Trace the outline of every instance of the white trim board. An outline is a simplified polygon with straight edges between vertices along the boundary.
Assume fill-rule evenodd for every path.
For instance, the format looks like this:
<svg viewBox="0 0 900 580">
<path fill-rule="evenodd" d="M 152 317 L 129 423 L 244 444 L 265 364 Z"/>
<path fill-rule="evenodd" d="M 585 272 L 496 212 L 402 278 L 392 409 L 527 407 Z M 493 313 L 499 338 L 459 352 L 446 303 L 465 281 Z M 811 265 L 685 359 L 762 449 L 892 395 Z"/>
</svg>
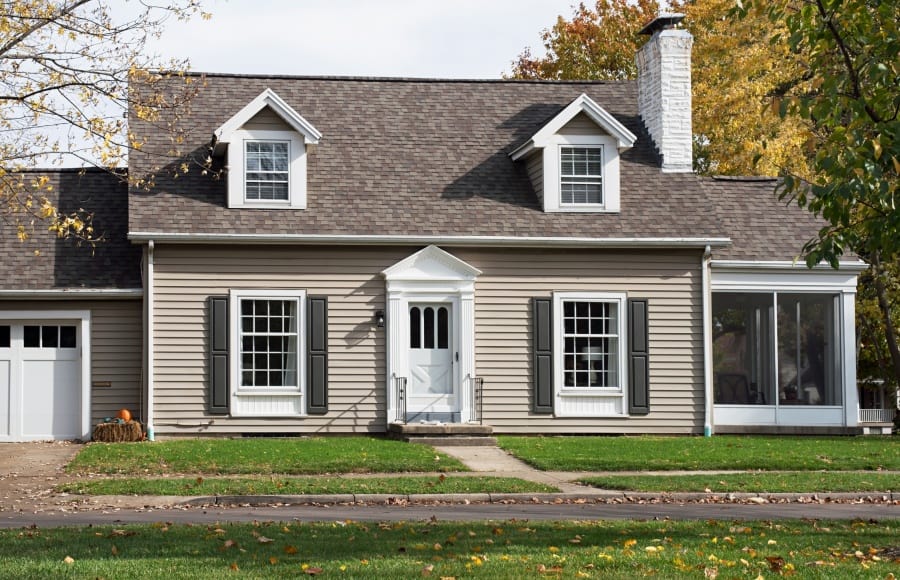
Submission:
<svg viewBox="0 0 900 580">
<path fill-rule="evenodd" d="M 91 312 L 87 310 L 0 310 L 0 320 L 7 321 L 58 320 L 78 320 L 80 324 L 80 338 L 81 376 L 81 439 L 88 442 L 91 437 L 91 359 L 92 355 L 90 338 L 91 334 Z"/>
</svg>

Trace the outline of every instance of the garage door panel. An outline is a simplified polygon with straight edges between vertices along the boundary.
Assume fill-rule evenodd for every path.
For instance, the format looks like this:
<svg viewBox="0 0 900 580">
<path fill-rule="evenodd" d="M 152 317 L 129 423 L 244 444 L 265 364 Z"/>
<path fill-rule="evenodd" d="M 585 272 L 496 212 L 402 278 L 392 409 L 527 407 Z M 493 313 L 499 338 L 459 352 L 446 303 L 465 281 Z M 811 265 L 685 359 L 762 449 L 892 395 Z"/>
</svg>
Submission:
<svg viewBox="0 0 900 580">
<path fill-rule="evenodd" d="M 8 355 L 4 355 L 1 351 L 9 349 L 0 349 L 0 438 L 10 436 L 10 426 L 11 364 Z"/>
<path fill-rule="evenodd" d="M 23 365 L 23 374 L 24 378 L 23 393 L 22 436 L 29 438 L 39 437 L 54 438 L 76 437 L 80 436 L 81 424 L 80 363 L 76 360 L 24 360 Z"/>
</svg>

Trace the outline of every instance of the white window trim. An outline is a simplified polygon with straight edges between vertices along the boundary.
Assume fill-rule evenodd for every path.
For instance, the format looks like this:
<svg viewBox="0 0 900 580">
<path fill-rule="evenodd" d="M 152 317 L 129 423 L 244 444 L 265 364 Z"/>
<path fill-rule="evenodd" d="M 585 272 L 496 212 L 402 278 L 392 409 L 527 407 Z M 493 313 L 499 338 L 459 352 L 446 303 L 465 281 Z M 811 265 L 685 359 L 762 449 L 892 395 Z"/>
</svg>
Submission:
<svg viewBox="0 0 900 580">
<path fill-rule="evenodd" d="M 627 295 L 622 292 L 553 292 L 554 406 L 554 416 L 572 418 L 599 418 L 622 419 L 628 417 L 628 381 L 627 350 L 628 338 L 626 334 L 627 322 Z M 616 302 L 618 309 L 618 319 L 617 330 L 619 337 L 619 354 L 618 358 L 619 372 L 619 387 L 564 387 L 563 318 L 563 301 L 591 301 Z"/>
<path fill-rule="evenodd" d="M 279 290 L 231 289 L 229 293 L 229 309 L 230 383 L 231 415 L 237 417 L 273 417 L 288 416 L 292 417 L 305 416 L 306 386 L 306 290 Z M 240 303 L 242 299 L 296 300 L 298 304 L 297 377 L 298 386 L 294 387 L 241 387 L 240 331 Z"/>
<path fill-rule="evenodd" d="M 619 156 L 616 139 L 609 135 L 557 135 L 549 136 L 543 151 L 543 199 L 545 212 L 565 212 L 616 213 L 620 211 L 620 179 Z M 561 150 L 564 147 L 602 148 L 602 204 L 563 204 L 561 200 Z"/>
<path fill-rule="evenodd" d="M 307 205 L 307 153 L 303 136 L 295 131 L 283 130 L 261 130 L 241 129 L 233 132 L 228 149 L 228 208 L 289 209 L 305 209 Z M 245 176 L 246 172 L 245 159 L 246 141 L 269 141 L 288 142 L 289 150 L 289 200 L 246 200 Z"/>
<path fill-rule="evenodd" d="M 559 185 L 560 191 L 560 207 L 565 209 L 576 208 L 586 208 L 603 209 L 605 206 L 605 199 L 603 191 L 605 183 L 603 165 L 606 156 L 603 145 L 564 145 L 557 146 L 557 160 L 560 179 Z M 589 175 L 583 176 L 579 175 L 569 176 L 563 176 L 562 171 L 562 157 L 563 149 L 578 149 L 599 150 L 601 158 L 601 172 L 599 176 L 593 175 Z M 562 181 L 564 177 L 576 179 L 585 177 L 585 181 L 599 178 L 601 189 L 601 197 L 604 201 L 599 204 L 570 202 L 563 202 L 561 198 Z"/>
</svg>

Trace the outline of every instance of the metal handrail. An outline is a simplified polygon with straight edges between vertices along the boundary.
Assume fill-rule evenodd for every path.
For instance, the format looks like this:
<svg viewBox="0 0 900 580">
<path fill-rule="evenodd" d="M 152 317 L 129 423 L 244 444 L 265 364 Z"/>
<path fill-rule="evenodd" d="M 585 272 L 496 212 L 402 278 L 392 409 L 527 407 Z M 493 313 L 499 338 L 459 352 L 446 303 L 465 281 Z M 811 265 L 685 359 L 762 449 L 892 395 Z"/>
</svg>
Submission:
<svg viewBox="0 0 900 580">
<path fill-rule="evenodd" d="M 396 417 L 394 418 L 394 422 L 406 424 L 407 420 L 407 398 L 406 394 L 407 378 L 394 375 L 393 378 L 396 407 Z"/>
<path fill-rule="evenodd" d="M 483 424 L 483 377 L 470 377 L 472 382 L 473 390 L 473 401 L 472 410 L 473 422 L 477 422 L 479 424 Z"/>
</svg>

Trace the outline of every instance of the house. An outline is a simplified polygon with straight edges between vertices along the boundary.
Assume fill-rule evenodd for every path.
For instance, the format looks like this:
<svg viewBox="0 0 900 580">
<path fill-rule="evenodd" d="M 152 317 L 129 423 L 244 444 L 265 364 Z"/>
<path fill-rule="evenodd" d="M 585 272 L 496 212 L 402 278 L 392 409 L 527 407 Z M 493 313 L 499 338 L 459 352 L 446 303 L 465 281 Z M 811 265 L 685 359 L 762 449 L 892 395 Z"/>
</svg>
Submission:
<svg viewBox="0 0 900 580">
<path fill-rule="evenodd" d="M 860 428 L 856 387 L 854 301 L 859 262 L 809 269 L 795 258 L 821 224 L 806 212 L 776 201 L 772 179 L 707 178 L 691 173 L 690 36 L 665 15 L 646 27 L 650 39 L 639 55 L 639 82 L 540 82 L 208 75 L 181 124 L 186 154 L 160 170 L 156 165 L 174 145 L 151 122 L 132 116 L 129 128 L 145 140 L 127 168 L 133 179 L 153 178 L 151 187 L 131 187 L 127 194 L 113 175 L 54 171 L 61 203 L 92 209 L 108 240 L 93 259 L 50 239 L 39 257 L 23 254 L 5 238 L 0 295 L 0 394 L 0 440 L 87 437 L 92 424 L 123 406 L 130 407 L 154 436 L 384 433 L 392 423 L 484 424 L 501 433 L 589 433 L 854 432 Z M 178 169 L 210 155 L 208 171 Z"/>
</svg>

